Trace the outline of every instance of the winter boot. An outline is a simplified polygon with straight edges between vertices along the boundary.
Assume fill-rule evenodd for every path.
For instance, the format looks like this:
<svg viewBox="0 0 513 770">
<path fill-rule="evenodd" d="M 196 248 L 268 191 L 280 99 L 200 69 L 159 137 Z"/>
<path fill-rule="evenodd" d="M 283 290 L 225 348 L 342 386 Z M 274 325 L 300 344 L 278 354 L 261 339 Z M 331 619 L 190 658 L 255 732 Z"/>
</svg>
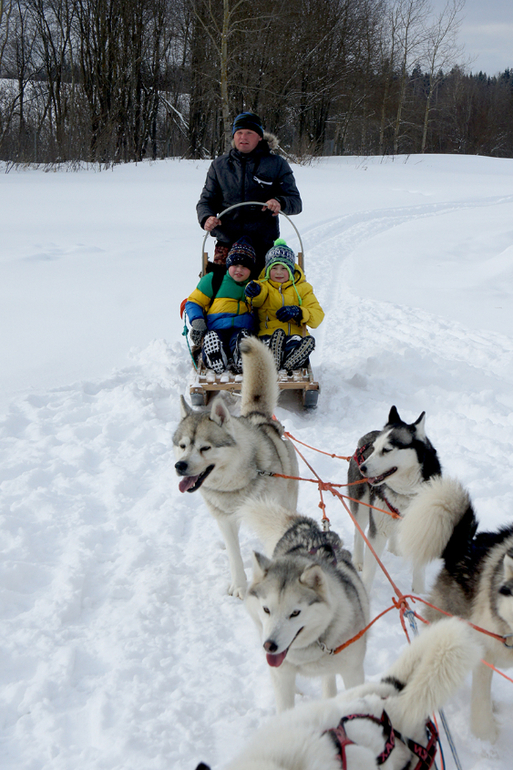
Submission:
<svg viewBox="0 0 513 770">
<path fill-rule="evenodd" d="M 312 352 L 315 346 L 315 341 L 313 337 L 309 336 L 302 339 L 298 346 L 287 356 L 283 363 L 282 367 L 288 371 L 302 368 L 307 364 L 310 353 Z"/>
<path fill-rule="evenodd" d="M 269 346 L 273 355 L 277 371 L 283 368 L 283 350 L 286 337 L 284 330 L 280 328 L 275 330 L 269 341 Z"/>
<path fill-rule="evenodd" d="M 218 335 L 215 331 L 210 331 L 205 334 L 203 341 L 203 359 L 207 367 L 213 370 L 217 375 L 225 371 L 227 364 L 227 358 L 220 339 Z"/>
<path fill-rule="evenodd" d="M 251 336 L 249 330 L 243 329 L 237 334 L 236 338 L 232 356 L 233 360 L 233 369 L 235 373 L 240 374 L 242 373 L 242 359 L 240 349 L 240 344 L 242 340 L 250 336 Z"/>
</svg>

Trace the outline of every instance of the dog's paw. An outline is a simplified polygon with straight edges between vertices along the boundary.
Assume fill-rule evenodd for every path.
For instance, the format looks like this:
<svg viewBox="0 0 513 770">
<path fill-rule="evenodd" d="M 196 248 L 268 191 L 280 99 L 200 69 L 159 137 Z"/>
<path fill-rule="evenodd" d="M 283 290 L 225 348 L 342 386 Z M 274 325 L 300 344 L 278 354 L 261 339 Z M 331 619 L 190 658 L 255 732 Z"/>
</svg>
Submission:
<svg viewBox="0 0 513 770">
<path fill-rule="evenodd" d="M 247 583 L 245 582 L 241 585 L 241 581 L 238 581 L 231 584 L 228 589 L 228 594 L 237 598 L 244 600 L 246 592 L 247 587 Z"/>
<path fill-rule="evenodd" d="M 471 726 L 472 732 L 477 738 L 495 743 L 499 734 L 498 726 L 492 714 L 488 715 L 480 714 L 479 717 L 473 716 L 471 720 Z"/>
</svg>

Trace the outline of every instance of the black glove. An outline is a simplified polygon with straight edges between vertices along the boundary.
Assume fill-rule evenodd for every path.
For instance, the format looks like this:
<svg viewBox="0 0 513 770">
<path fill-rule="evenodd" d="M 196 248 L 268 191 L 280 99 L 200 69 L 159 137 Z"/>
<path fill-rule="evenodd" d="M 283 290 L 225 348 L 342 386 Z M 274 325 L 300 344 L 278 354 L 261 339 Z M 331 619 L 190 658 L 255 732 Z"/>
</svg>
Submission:
<svg viewBox="0 0 513 770">
<path fill-rule="evenodd" d="M 250 281 L 245 288 L 245 294 L 247 298 L 252 298 L 258 295 L 261 291 L 261 286 L 255 281 Z"/>
<path fill-rule="evenodd" d="M 295 305 L 285 306 L 279 308 L 276 312 L 276 316 L 281 322 L 285 322 L 290 320 L 294 320 L 297 324 L 301 324 L 302 315 L 302 311 L 300 307 Z"/>
<path fill-rule="evenodd" d="M 190 337 L 193 344 L 199 346 L 204 335 L 207 329 L 206 321 L 202 318 L 196 318 L 191 323 Z"/>
</svg>

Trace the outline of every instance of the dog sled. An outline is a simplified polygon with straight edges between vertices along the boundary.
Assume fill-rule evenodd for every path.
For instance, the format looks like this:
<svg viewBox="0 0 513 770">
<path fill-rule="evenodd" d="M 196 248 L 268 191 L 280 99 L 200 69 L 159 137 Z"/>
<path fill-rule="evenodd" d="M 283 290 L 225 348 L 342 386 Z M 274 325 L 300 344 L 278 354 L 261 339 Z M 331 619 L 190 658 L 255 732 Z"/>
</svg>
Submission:
<svg viewBox="0 0 513 770">
<path fill-rule="evenodd" d="M 200 406 L 207 405 L 209 400 L 212 395 L 221 391 L 227 391 L 233 393 L 240 393 L 242 382 L 242 375 L 228 370 L 220 374 L 216 374 L 213 370 L 207 368 L 203 361 L 200 348 L 191 348 L 190 352 L 195 370 L 189 386 L 190 399 L 193 406 Z M 282 369 L 278 374 L 278 382 L 280 391 L 297 391 L 305 409 L 312 409 L 316 408 L 320 391 L 319 384 L 315 379 L 310 362 L 307 366 L 289 373 Z M 299 240 L 300 248 L 297 259 L 299 265 L 304 271 L 304 252 L 301 237 L 299 232 L 289 216 L 280 211 L 280 215 L 285 217 L 291 224 Z M 206 244 L 209 233 L 207 232 L 203 238 L 202 247 L 202 257 L 200 277 L 206 274 L 209 268 L 209 262 Z M 248 201 L 231 206 L 219 214 L 219 218 L 237 207 L 248 205 L 262 205 L 262 202 Z M 184 302 L 180 311 L 183 315 Z"/>
</svg>

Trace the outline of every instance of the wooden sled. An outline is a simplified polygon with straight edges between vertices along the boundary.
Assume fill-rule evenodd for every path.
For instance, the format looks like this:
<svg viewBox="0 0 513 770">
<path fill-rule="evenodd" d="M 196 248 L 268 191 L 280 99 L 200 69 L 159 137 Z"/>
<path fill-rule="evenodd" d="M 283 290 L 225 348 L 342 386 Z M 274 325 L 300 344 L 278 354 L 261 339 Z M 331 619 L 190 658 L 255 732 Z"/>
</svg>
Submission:
<svg viewBox="0 0 513 770">
<path fill-rule="evenodd" d="M 218 374 L 206 367 L 203 362 L 200 350 L 191 351 L 197 367 L 195 375 L 190 385 L 190 397 L 192 406 L 203 406 L 207 404 L 211 395 L 221 391 L 228 391 L 234 393 L 239 393 L 242 385 L 242 375 L 228 371 Z M 313 409 L 317 407 L 318 398 L 320 390 L 319 383 L 315 381 L 311 365 L 294 371 L 289 374 L 283 370 L 278 373 L 278 382 L 280 390 L 289 391 L 299 391 L 304 409 Z M 287 215 L 280 211 L 280 215 L 284 216 L 290 222 L 298 237 L 300 245 L 300 250 L 297 256 L 298 265 L 304 270 L 304 254 L 302 241 L 299 232 L 292 221 Z M 203 240 L 202 249 L 202 270 L 200 275 L 204 275 L 207 271 L 208 265 L 208 253 L 205 247 L 209 233 L 207 232 Z M 262 205 L 261 202 L 250 201 L 237 204 L 225 210 L 219 214 L 219 218 L 236 207 L 247 205 Z"/>
<path fill-rule="evenodd" d="M 200 358 L 194 380 L 190 386 L 190 397 L 192 406 L 202 406 L 207 404 L 211 395 L 223 390 L 235 393 L 240 392 L 242 384 L 242 375 L 228 371 L 218 374 L 207 368 Z M 289 374 L 283 370 L 278 373 L 278 382 L 280 390 L 287 391 L 291 390 L 300 392 L 303 406 L 307 409 L 312 409 L 316 408 L 320 389 L 319 384 L 315 381 L 310 363 L 307 367 L 293 371 Z"/>
</svg>

